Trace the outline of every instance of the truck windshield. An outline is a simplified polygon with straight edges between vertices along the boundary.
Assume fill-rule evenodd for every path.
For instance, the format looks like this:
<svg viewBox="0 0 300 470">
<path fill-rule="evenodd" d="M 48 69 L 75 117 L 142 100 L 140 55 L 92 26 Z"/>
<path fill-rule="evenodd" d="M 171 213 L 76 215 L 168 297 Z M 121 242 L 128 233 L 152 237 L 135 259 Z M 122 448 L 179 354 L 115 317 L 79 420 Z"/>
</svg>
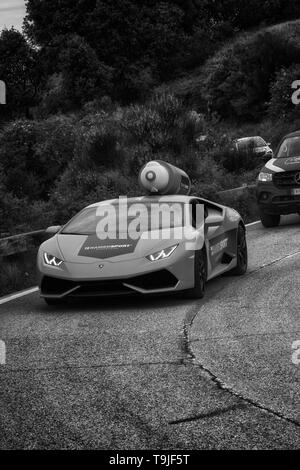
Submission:
<svg viewBox="0 0 300 470">
<path fill-rule="evenodd" d="M 279 158 L 300 157 L 300 136 L 294 136 L 296 137 L 291 137 L 284 140 L 279 149 L 277 157 L 278 158 Z"/>
</svg>

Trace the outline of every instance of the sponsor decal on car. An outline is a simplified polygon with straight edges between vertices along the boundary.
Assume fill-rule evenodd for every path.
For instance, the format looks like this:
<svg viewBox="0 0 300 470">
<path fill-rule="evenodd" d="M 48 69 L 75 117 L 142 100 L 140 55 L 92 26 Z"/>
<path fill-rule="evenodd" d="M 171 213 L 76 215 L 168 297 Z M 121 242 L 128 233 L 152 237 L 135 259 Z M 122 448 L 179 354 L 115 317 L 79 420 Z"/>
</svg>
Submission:
<svg viewBox="0 0 300 470">
<path fill-rule="evenodd" d="M 213 244 L 210 248 L 212 257 L 213 256 L 214 256 L 221 252 L 222 251 L 226 248 L 227 248 L 228 244 L 228 238 L 224 239 L 214 245 Z"/>
<path fill-rule="evenodd" d="M 265 164 L 265 168 L 269 169 L 270 171 L 277 172 L 284 172 L 284 169 L 283 169 L 278 166 L 277 167 L 278 161 L 275 159 L 271 159 Z"/>
<path fill-rule="evenodd" d="M 122 243 L 118 240 L 112 241 L 108 243 L 107 240 L 101 240 L 95 235 L 90 235 L 86 240 L 78 252 L 78 256 L 90 257 L 95 258 L 104 259 L 131 253 L 135 250 L 138 240 L 130 240 L 130 242 L 126 242 Z"/>
<path fill-rule="evenodd" d="M 296 163 L 300 163 L 300 157 L 293 157 L 286 159 L 285 164 L 288 165 L 292 165 Z"/>
</svg>

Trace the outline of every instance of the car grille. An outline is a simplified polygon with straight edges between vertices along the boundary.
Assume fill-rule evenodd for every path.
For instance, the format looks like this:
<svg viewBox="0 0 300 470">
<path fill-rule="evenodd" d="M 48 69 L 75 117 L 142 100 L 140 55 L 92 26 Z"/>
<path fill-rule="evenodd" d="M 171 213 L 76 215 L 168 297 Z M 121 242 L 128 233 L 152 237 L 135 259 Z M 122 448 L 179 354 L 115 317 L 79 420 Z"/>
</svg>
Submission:
<svg viewBox="0 0 300 470">
<path fill-rule="evenodd" d="M 273 182 L 276 187 L 281 188 L 300 186 L 300 171 L 287 171 L 289 172 L 285 172 L 275 173 L 273 176 Z M 298 177 L 298 182 L 297 180 Z"/>
<path fill-rule="evenodd" d="M 139 288 L 146 290 L 152 290 L 170 288 L 175 287 L 178 282 L 178 280 L 172 273 L 167 270 L 162 270 L 155 272 L 146 274 L 134 277 L 123 282 L 125 282 L 133 286 Z"/>
<path fill-rule="evenodd" d="M 160 289 L 172 288 L 176 286 L 178 280 L 172 273 L 167 270 L 162 270 L 121 280 L 75 281 L 67 280 L 45 276 L 42 281 L 41 288 L 42 295 L 47 296 L 53 295 L 58 296 L 78 297 L 95 296 L 115 295 L 128 294 L 136 292 L 134 288 L 141 289 L 148 291 Z"/>
</svg>

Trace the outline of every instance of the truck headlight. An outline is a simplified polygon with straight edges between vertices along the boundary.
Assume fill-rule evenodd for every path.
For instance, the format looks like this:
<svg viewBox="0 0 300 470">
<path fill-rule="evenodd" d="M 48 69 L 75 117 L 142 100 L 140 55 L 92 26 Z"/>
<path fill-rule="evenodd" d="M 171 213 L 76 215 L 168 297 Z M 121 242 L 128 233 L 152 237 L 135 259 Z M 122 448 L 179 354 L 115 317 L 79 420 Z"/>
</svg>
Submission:
<svg viewBox="0 0 300 470">
<path fill-rule="evenodd" d="M 52 266 L 59 267 L 63 262 L 63 261 L 56 257 L 50 254 L 46 253 L 44 253 L 43 256 L 45 264 Z"/>
<path fill-rule="evenodd" d="M 171 256 L 178 246 L 178 244 L 176 245 L 174 245 L 168 248 L 163 249 L 146 257 L 148 260 L 153 261 L 157 261 L 163 259 L 165 259 Z"/>
<path fill-rule="evenodd" d="M 260 172 L 258 177 L 258 181 L 264 182 L 268 182 L 272 181 L 273 177 L 274 176 L 270 173 L 262 172 Z"/>
</svg>

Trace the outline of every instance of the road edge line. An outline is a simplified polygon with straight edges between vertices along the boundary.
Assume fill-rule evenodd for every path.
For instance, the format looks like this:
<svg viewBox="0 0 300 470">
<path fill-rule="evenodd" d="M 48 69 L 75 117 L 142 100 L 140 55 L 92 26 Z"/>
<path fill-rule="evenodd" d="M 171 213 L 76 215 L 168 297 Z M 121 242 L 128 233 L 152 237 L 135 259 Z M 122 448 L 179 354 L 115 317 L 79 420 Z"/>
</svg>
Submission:
<svg viewBox="0 0 300 470">
<path fill-rule="evenodd" d="M 248 227 L 261 223 L 261 221 L 259 220 L 248 224 L 246 224 L 246 227 Z"/>
<path fill-rule="evenodd" d="M 35 287 L 28 289 L 12 294 L 2 297 L 0 297 L 0 305 L 4 304 L 11 301 L 24 296 L 29 295 L 38 291 L 38 287 Z"/>
</svg>

